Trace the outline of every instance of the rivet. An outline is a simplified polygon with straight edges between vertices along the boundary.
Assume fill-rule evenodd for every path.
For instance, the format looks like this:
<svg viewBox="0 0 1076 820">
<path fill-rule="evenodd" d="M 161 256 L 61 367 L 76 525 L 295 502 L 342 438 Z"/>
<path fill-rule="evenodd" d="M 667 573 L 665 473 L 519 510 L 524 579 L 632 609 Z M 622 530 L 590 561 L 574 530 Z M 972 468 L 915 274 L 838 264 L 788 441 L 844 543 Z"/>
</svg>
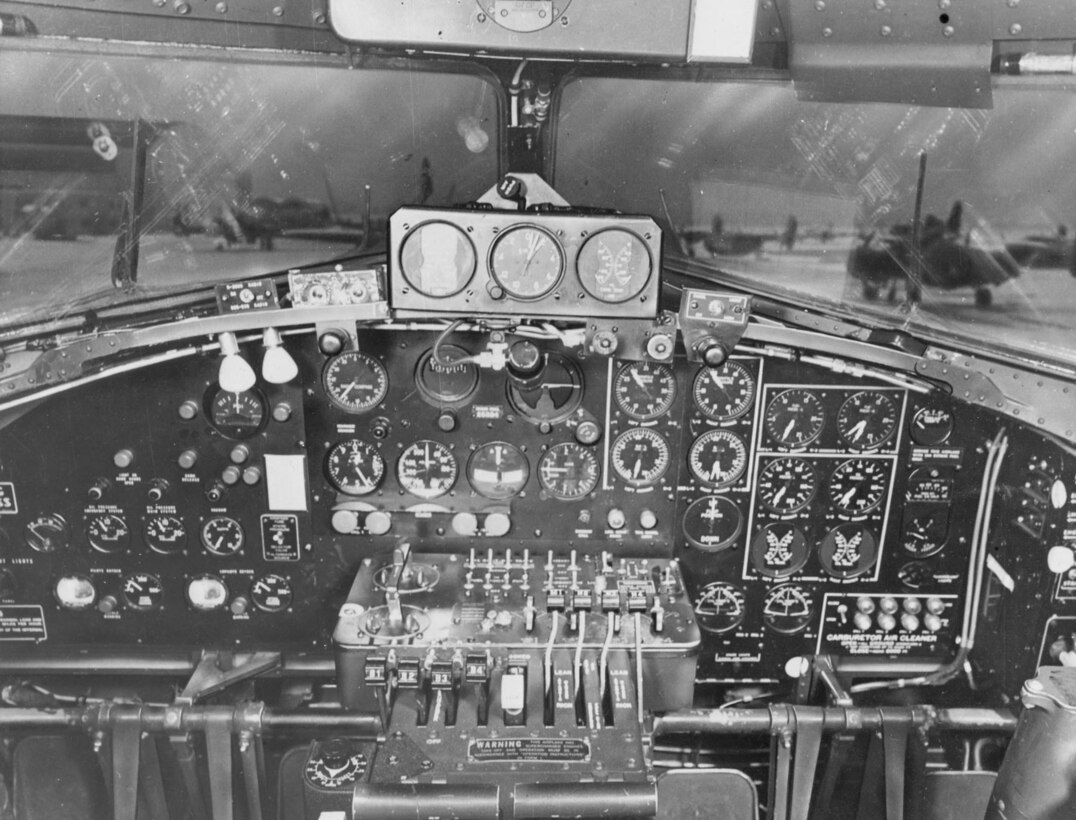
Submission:
<svg viewBox="0 0 1076 820">
<path fill-rule="evenodd" d="M 1009 31 L 1010 35 L 1019 35 L 1022 31 L 1022 27 L 1019 23 L 1015 23 L 1010 26 Z"/>
<path fill-rule="evenodd" d="M 325 12 L 321 10 L 317 10 L 313 12 L 313 19 L 316 24 L 321 25 L 325 24 L 327 18 Z"/>
<path fill-rule="evenodd" d="M 825 0 L 816 0 L 814 5 L 816 10 L 821 11 L 825 9 L 826 5 Z"/>
<path fill-rule="evenodd" d="M 770 30 L 770 36 L 777 37 L 781 35 L 781 31 L 779 27 L 775 27 Z"/>
<path fill-rule="evenodd" d="M 832 36 L 833 32 L 832 28 L 826 26 L 822 31 L 823 37 L 827 38 Z"/>
<path fill-rule="evenodd" d="M 191 9 L 189 4 L 181 1 L 174 4 L 174 9 L 176 13 L 182 15 L 186 15 L 190 13 Z"/>
<path fill-rule="evenodd" d="M 1018 7 L 1020 0 L 1008 0 L 1007 4 L 1009 8 L 1014 8 Z"/>
<path fill-rule="evenodd" d="M 955 31 L 954 27 L 950 25 L 946 25 L 943 29 L 943 35 L 948 38 L 948 37 L 952 37 Z"/>
<path fill-rule="evenodd" d="M 881 37 L 889 37 L 892 32 L 891 26 L 887 25 L 883 25 L 880 30 Z"/>
<path fill-rule="evenodd" d="M 284 10 L 282 6 L 274 6 L 272 10 L 272 14 L 277 17 L 282 17 L 284 13 Z"/>
<path fill-rule="evenodd" d="M 951 4 L 951 0 L 939 0 L 938 6 L 940 10 L 946 10 L 950 8 Z"/>
<path fill-rule="evenodd" d="M 887 4 L 886 5 L 886 0 L 875 0 L 874 5 L 875 9 L 880 11 L 885 9 Z"/>
<path fill-rule="evenodd" d="M 225 2 L 218 2 L 215 7 L 215 9 L 218 13 L 223 14 L 227 13 L 228 7 Z"/>
<path fill-rule="evenodd" d="M 164 6 L 166 2 L 166 0 L 153 0 L 154 7 L 155 6 L 159 8 Z"/>
</svg>

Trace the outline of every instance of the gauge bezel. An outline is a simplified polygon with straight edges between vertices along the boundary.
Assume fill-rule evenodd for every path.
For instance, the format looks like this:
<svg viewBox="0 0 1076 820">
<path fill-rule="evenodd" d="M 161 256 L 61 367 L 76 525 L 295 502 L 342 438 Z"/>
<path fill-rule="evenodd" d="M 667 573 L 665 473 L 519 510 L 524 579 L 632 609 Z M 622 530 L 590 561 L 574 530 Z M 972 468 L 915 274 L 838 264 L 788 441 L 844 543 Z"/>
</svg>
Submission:
<svg viewBox="0 0 1076 820">
<path fill-rule="evenodd" d="M 240 441 L 249 439 L 258 435 L 266 428 L 269 419 L 268 404 L 264 395 L 256 387 L 237 393 L 225 390 L 218 384 L 212 384 L 207 390 L 203 399 L 203 410 L 212 429 L 227 440 Z M 217 420 L 215 410 L 218 399 L 223 396 L 236 396 L 248 397 L 254 400 L 258 409 L 258 421 L 256 425 L 239 428 L 233 425 L 227 425 Z"/>
<path fill-rule="evenodd" d="M 841 460 L 832 471 L 827 482 L 827 500 L 830 507 L 838 513 L 855 518 L 866 516 L 884 503 L 889 489 L 889 476 L 884 472 L 889 462 L 880 458 L 862 457 Z M 836 483 L 836 477 L 843 471 L 854 469 L 850 466 L 858 463 L 871 464 L 873 469 L 881 469 L 882 487 L 868 506 L 856 509 L 852 509 L 840 503 L 835 491 Z"/>
<path fill-rule="evenodd" d="M 755 483 L 759 501 L 768 510 L 780 516 L 793 515 L 808 507 L 816 497 L 820 486 L 820 480 L 818 472 L 809 460 L 796 456 L 783 456 L 769 460 L 764 466 L 759 467 Z M 784 507 L 776 505 L 766 497 L 763 482 L 769 471 L 783 463 L 798 463 L 805 466 L 810 477 L 811 486 L 806 497 L 797 502 L 794 506 Z"/>
<path fill-rule="evenodd" d="M 480 380 L 480 370 L 473 362 L 467 361 L 460 364 L 457 359 L 453 364 L 468 373 L 470 385 L 457 395 L 444 395 L 427 383 L 430 371 L 434 373 L 433 348 L 423 352 L 416 363 L 414 380 L 416 388 L 421 398 L 433 407 L 457 409 L 469 403 L 478 391 Z M 438 351 L 443 361 L 448 356 L 470 357 L 472 354 L 460 346 L 453 344 L 441 344 Z"/>
<path fill-rule="evenodd" d="M 838 434 L 843 442 L 849 447 L 858 451 L 867 451 L 877 449 L 891 440 L 899 426 L 900 420 L 900 411 L 892 395 L 887 391 L 876 389 L 869 389 L 855 392 L 847 397 L 841 404 L 836 415 L 836 425 Z M 853 402 L 862 397 L 870 397 L 882 400 L 887 403 L 892 413 L 892 419 L 882 437 L 873 437 L 867 442 L 854 442 L 849 436 L 845 416 L 847 410 Z"/>
<path fill-rule="evenodd" d="M 711 634 L 723 634 L 735 629 L 743 623 L 747 613 L 746 594 L 743 588 L 735 584 L 723 581 L 713 581 L 701 588 L 692 603 L 692 609 L 697 623 L 702 630 Z M 720 589 L 727 593 L 728 597 L 739 602 L 739 611 L 731 619 L 729 625 L 719 629 L 712 627 L 706 620 L 712 614 L 698 608 L 704 598 L 709 600 L 712 596 L 712 591 Z"/>
<path fill-rule="evenodd" d="M 646 361 L 640 362 L 636 361 L 627 363 L 619 369 L 614 377 L 612 391 L 617 408 L 631 419 L 638 421 L 649 421 L 659 418 L 669 412 L 677 397 L 678 387 L 675 373 L 669 365 L 663 363 Z M 660 403 L 657 408 L 645 413 L 630 409 L 625 403 L 626 399 L 622 396 L 621 385 L 630 372 L 639 368 L 649 368 L 653 370 L 656 382 L 660 376 L 663 388 L 662 392 L 668 392 L 666 399 L 659 395 L 657 399 Z"/>
<path fill-rule="evenodd" d="M 421 439 L 413 442 L 403 449 L 397 459 L 396 468 L 396 476 L 400 487 L 413 496 L 427 500 L 443 497 L 453 490 L 459 478 L 459 464 L 451 448 L 442 442 L 431 439 Z M 452 466 L 452 471 L 451 479 L 444 488 L 436 491 L 427 489 L 416 484 L 403 473 L 404 460 L 410 452 L 421 445 L 428 445 L 438 450 L 438 452 L 447 457 Z"/>
<path fill-rule="evenodd" d="M 728 360 L 717 368 L 701 368 L 692 379 L 691 394 L 695 408 L 708 419 L 719 422 L 730 421 L 741 417 L 749 411 L 755 399 L 758 390 L 756 378 L 749 368 L 740 362 Z M 735 370 L 742 373 L 749 387 L 747 396 L 742 402 L 729 412 L 715 411 L 700 400 L 699 395 L 701 384 L 706 378 L 710 378 L 715 369 L 718 372 L 725 370 Z"/>
<path fill-rule="evenodd" d="M 278 573 L 270 572 L 259 576 L 251 581 L 249 591 L 251 601 L 256 608 L 264 612 L 273 613 L 285 611 L 290 607 L 294 599 L 294 591 L 289 578 Z M 283 584 L 287 591 L 287 598 L 282 604 L 272 606 L 266 603 L 259 594 L 255 593 L 254 589 L 257 583 L 275 579 Z"/>
<path fill-rule="evenodd" d="M 131 539 L 131 529 L 125 518 L 118 513 L 94 513 L 86 516 L 84 530 L 85 537 L 92 549 L 103 554 L 116 554 L 124 552 L 128 549 Z M 91 532 L 95 523 L 104 521 L 108 519 L 116 520 L 124 530 L 122 537 L 116 542 L 116 546 L 112 547 L 102 546 L 103 542 Z"/>
<path fill-rule="evenodd" d="M 139 571 L 126 574 L 121 580 L 120 587 L 120 592 L 126 607 L 138 611 L 152 611 L 162 608 L 163 602 L 164 588 L 159 576 L 148 572 Z M 156 601 L 148 605 L 140 604 L 133 600 L 126 589 L 126 585 L 127 581 L 138 576 L 143 576 L 148 579 L 157 586 L 160 591 L 160 598 Z"/>
<path fill-rule="evenodd" d="M 947 442 L 955 428 L 955 417 L 953 411 L 948 408 L 934 405 L 921 407 L 913 414 L 909 424 L 909 434 L 914 442 L 923 446 L 939 446 Z M 920 418 L 929 413 L 946 414 L 948 422 L 943 428 L 926 427 L 917 429 L 916 424 Z"/>
<path fill-rule="evenodd" d="M 537 472 L 539 483 L 543 490 L 551 497 L 560 501 L 579 501 L 591 494 L 599 486 L 601 475 L 601 468 L 598 458 L 590 448 L 575 442 L 564 442 L 554 445 L 544 452 L 538 461 Z M 543 471 L 547 468 L 548 464 L 559 457 L 560 452 L 578 452 L 593 468 L 593 473 L 582 486 L 586 487 L 585 491 L 575 494 L 564 493 L 555 489 L 547 479 Z"/>
<path fill-rule="evenodd" d="M 377 491 L 383 481 L 386 470 L 385 459 L 377 447 L 362 439 L 352 438 L 338 441 L 327 450 L 324 461 L 324 472 L 328 481 L 335 490 L 348 496 L 367 496 Z M 345 485 L 332 473 L 331 464 L 334 453 L 353 444 L 366 449 L 372 456 L 371 462 L 377 466 L 376 473 L 367 489 L 357 490 L 349 485 Z"/>
<path fill-rule="evenodd" d="M 344 412 L 354 415 L 360 415 L 371 411 L 383 402 L 387 396 L 390 384 L 388 369 L 380 359 L 364 351 L 346 350 L 335 355 L 326 362 L 322 370 L 321 379 L 322 388 L 332 404 Z M 371 370 L 379 371 L 381 383 L 373 399 L 360 402 L 351 402 L 337 395 L 336 389 L 330 383 L 330 374 L 340 367 L 342 363 L 351 360 L 360 360 L 367 363 Z"/>
<path fill-rule="evenodd" d="M 485 443 L 476 447 L 468 458 L 465 472 L 469 485 L 475 493 L 489 499 L 501 501 L 518 496 L 525 488 L 530 479 L 530 464 L 524 451 L 516 445 L 509 442 L 499 440 Z M 508 492 L 499 491 L 495 492 L 482 482 L 476 482 L 474 473 L 476 461 L 482 453 L 495 446 L 504 446 L 518 456 L 524 476 L 523 481 L 517 485 L 506 485 L 515 488 Z"/>
<path fill-rule="evenodd" d="M 433 219 L 421 222 L 409 230 L 400 244 L 398 257 L 399 269 L 408 286 L 417 293 L 432 299 L 445 299 L 450 298 L 462 292 L 471 284 L 478 266 L 478 255 L 474 243 L 464 230 L 449 221 Z M 465 276 L 458 280 L 459 284 L 455 290 L 439 293 L 431 292 L 418 285 L 412 277 L 413 272 L 405 259 L 405 255 L 412 240 L 423 230 L 433 225 L 440 225 L 452 229 L 463 242 L 462 246 L 466 248 L 470 269 Z"/>
<path fill-rule="evenodd" d="M 649 427 L 629 427 L 618 434 L 610 446 L 610 459 L 613 471 L 621 481 L 630 487 L 639 488 L 656 486 L 667 473 L 671 464 L 671 448 L 667 439 L 657 431 Z M 624 473 L 619 466 L 617 451 L 625 442 L 633 438 L 645 438 L 656 443 L 660 451 L 661 459 L 655 465 L 653 469 L 657 473 L 646 479 L 634 479 Z"/>
<path fill-rule="evenodd" d="M 793 635 L 798 634 L 806 629 L 815 617 L 816 611 L 815 603 L 812 599 L 810 591 L 798 583 L 782 583 L 769 588 L 763 600 L 762 607 L 763 626 L 775 633 L 785 635 Z M 797 591 L 807 605 L 807 613 L 802 616 L 802 622 L 790 629 L 784 629 L 776 627 L 771 619 L 775 617 L 787 618 L 789 615 L 778 615 L 767 611 L 772 601 L 778 596 L 784 593 L 786 589 Z"/>
<path fill-rule="evenodd" d="M 646 288 L 654 271 L 654 259 L 646 242 L 635 232 L 621 227 L 612 226 L 595 231 L 587 236 L 576 255 L 575 262 L 576 274 L 580 284 L 591 297 L 605 304 L 622 304 L 638 297 Z M 646 270 L 639 283 L 633 276 L 631 281 L 639 286 L 624 297 L 617 299 L 606 298 L 600 295 L 597 288 L 592 288 L 585 277 L 583 269 L 584 255 L 588 253 L 588 248 L 597 247 L 597 240 L 605 234 L 621 234 L 627 236 L 641 247 L 646 256 Z M 598 251 L 593 251 L 595 257 Z"/>
<path fill-rule="evenodd" d="M 810 545 L 803 530 L 794 524 L 786 522 L 772 522 L 759 529 L 751 539 L 748 549 L 751 566 L 761 576 L 773 579 L 785 579 L 793 575 L 805 566 L 810 556 Z M 788 566 L 778 569 L 774 569 L 765 565 L 765 556 L 771 546 L 768 541 L 768 535 L 773 532 L 776 538 L 776 528 L 788 528 L 783 538 L 789 538 L 789 543 L 784 546 L 795 548 L 788 551 L 794 556 Z"/>
<path fill-rule="evenodd" d="M 232 516 L 222 515 L 217 515 L 205 519 L 199 528 L 199 537 L 204 550 L 209 554 L 217 558 L 229 558 L 241 554 L 246 542 L 246 534 L 241 522 Z M 210 527 L 220 524 L 226 526 L 231 532 L 237 536 L 237 542 L 235 546 L 227 551 L 222 551 L 210 542 L 207 534 Z"/>
<path fill-rule="evenodd" d="M 805 448 L 818 440 L 825 428 L 826 420 L 826 411 L 820 395 L 812 389 L 801 387 L 793 387 L 779 391 L 772 397 L 768 403 L 763 414 L 763 423 L 767 434 L 773 442 L 784 448 L 791 450 L 797 450 Z M 818 421 L 814 423 L 813 429 L 807 437 L 793 441 L 786 440 L 784 435 L 774 430 L 771 421 L 771 412 L 775 405 L 789 395 L 795 393 L 801 393 L 812 400 L 817 406 Z"/>
<path fill-rule="evenodd" d="M 156 514 L 146 517 L 143 523 L 143 541 L 150 550 L 159 555 L 172 555 L 182 552 L 187 546 L 189 539 L 189 534 L 186 524 L 182 518 L 177 515 L 165 514 Z M 159 541 L 149 539 L 149 530 L 151 522 L 169 519 L 178 524 L 181 535 L 177 540 L 175 548 L 167 549 L 158 548 Z"/>
<path fill-rule="evenodd" d="M 727 549 L 740 537 L 744 528 L 744 517 L 738 506 L 725 495 L 707 495 L 694 500 L 686 509 L 681 520 L 681 530 L 690 544 L 701 551 L 713 553 Z M 705 506 L 720 506 L 736 516 L 736 522 L 734 530 L 731 535 L 718 542 L 710 543 L 704 542 L 692 535 L 688 528 L 688 524 L 692 519 L 697 508 Z"/>
<path fill-rule="evenodd" d="M 712 489 L 723 489 L 736 483 L 746 473 L 749 460 L 749 450 L 747 444 L 741 436 L 731 430 L 725 429 L 712 429 L 701 434 L 690 445 L 687 458 L 689 470 L 693 478 L 705 486 Z M 738 446 L 732 445 L 738 454 L 735 471 L 716 481 L 702 474 L 696 463 L 700 452 L 708 442 L 721 439 L 738 442 Z"/>
<path fill-rule="evenodd" d="M 559 239 L 550 231 L 534 223 L 516 223 L 506 228 L 498 234 L 489 247 L 487 263 L 491 281 L 502 290 L 506 297 L 523 302 L 531 302 L 543 299 L 556 290 L 563 280 L 565 275 L 567 254 Z M 558 272 L 552 283 L 536 294 L 520 294 L 506 284 L 494 261 L 498 248 L 513 235 L 528 230 L 532 230 L 544 234 L 553 244 L 558 256 Z"/>
</svg>

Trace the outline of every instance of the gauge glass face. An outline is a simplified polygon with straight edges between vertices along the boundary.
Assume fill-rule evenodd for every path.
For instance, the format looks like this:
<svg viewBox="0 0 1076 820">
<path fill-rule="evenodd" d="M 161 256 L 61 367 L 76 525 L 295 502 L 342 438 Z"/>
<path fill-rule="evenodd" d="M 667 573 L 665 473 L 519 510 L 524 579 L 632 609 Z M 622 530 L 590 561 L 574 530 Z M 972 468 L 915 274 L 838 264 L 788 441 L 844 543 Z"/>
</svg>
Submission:
<svg viewBox="0 0 1076 820">
<path fill-rule="evenodd" d="M 702 368 L 695 377 L 692 390 L 695 405 L 706 417 L 716 421 L 730 420 L 743 415 L 750 407 L 755 394 L 755 382 L 749 370 L 743 365 L 734 361 L 727 361 L 718 368 Z"/>
<path fill-rule="evenodd" d="M 770 589 L 763 602 L 763 621 L 769 629 L 782 634 L 794 634 L 804 629 L 813 617 L 813 607 L 809 593 L 803 588 L 795 584 L 784 584 Z"/>
<path fill-rule="evenodd" d="M 449 447 L 442 443 L 429 440 L 414 442 L 404 450 L 397 463 L 397 476 L 401 487 L 414 496 L 426 499 L 436 498 L 447 494 L 453 487 L 458 477 L 459 468 L 456 460 Z"/>
<path fill-rule="evenodd" d="M 48 553 L 67 547 L 69 540 L 69 532 L 67 524 L 64 518 L 58 514 L 52 513 L 46 513 L 36 517 L 26 524 L 24 531 L 24 537 L 27 544 L 37 552 Z"/>
<path fill-rule="evenodd" d="M 188 581 L 185 592 L 188 601 L 192 608 L 201 611 L 210 611 L 223 608 L 227 603 L 229 592 L 225 583 L 216 575 L 204 574 L 193 577 Z"/>
<path fill-rule="evenodd" d="M 471 399 L 477 389 L 479 382 L 479 370 L 473 362 L 465 361 L 471 354 L 459 346 L 443 343 L 438 349 L 438 358 L 440 363 L 434 361 L 431 349 L 422 355 L 416 370 L 416 386 L 421 396 L 429 403 L 437 407 L 459 407 Z"/>
<path fill-rule="evenodd" d="M 253 390 L 236 393 L 218 388 L 209 402 L 208 414 L 213 427 L 223 436 L 230 439 L 245 439 L 256 435 L 262 428 L 266 420 L 265 403 L 260 394 Z"/>
<path fill-rule="evenodd" d="M 163 554 L 172 554 L 180 551 L 186 547 L 187 541 L 187 531 L 181 519 L 171 515 L 157 515 L 147 518 L 144 529 L 144 538 L 146 543 L 153 551 Z"/>
<path fill-rule="evenodd" d="M 910 431 L 912 439 L 917 443 L 922 445 L 933 446 L 941 444 L 948 440 L 954 428 L 955 422 L 953 415 L 947 409 L 936 407 L 926 407 L 917 411 L 912 420 Z"/>
<path fill-rule="evenodd" d="M 631 428 L 620 434 L 612 444 L 611 453 L 614 472 L 628 485 L 638 487 L 651 486 L 660 481 L 668 469 L 670 462 L 670 450 L 667 441 L 657 432 L 648 428 Z"/>
<path fill-rule="evenodd" d="M 724 549 L 733 544 L 743 529 L 743 517 L 737 505 L 724 496 L 710 496 L 695 500 L 685 511 L 682 527 L 685 536 L 692 545 L 701 550 L 714 551 Z"/>
<path fill-rule="evenodd" d="M 904 512 L 901 543 L 905 551 L 917 557 L 928 557 L 941 551 L 947 539 L 949 526 L 949 504 L 924 503 L 907 505 Z"/>
<path fill-rule="evenodd" d="M 159 608 L 163 599 L 163 590 L 159 577 L 146 573 L 133 573 L 124 578 L 122 584 L 122 593 L 126 606 L 132 609 L 144 611 Z"/>
<path fill-rule="evenodd" d="M 444 222 L 428 222 L 418 226 L 405 238 L 400 251 L 401 271 L 408 284 L 421 294 L 435 298 L 443 298 L 455 295 L 464 289 L 470 281 L 476 269 L 476 255 L 472 243 L 460 228 Z"/>
<path fill-rule="evenodd" d="M 736 434 L 727 430 L 712 430 L 698 437 L 691 446 L 688 457 L 688 465 L 695 478 L 710 487 L 718 488 L 730 485 L 742 476 L 747 466 L 747 448 L 743 440 Z"/>
<path fill-rule="evenodd" d="M 201 540 L 204 547 L 210 554 L 220 557 L 226 557 L 239 553 L 244 545 L 245 537 L 243 528 L 239 521 L 227 516 L 216 516 L 205 521 L 201 530 Z"/>
<path fill-rule="evenodd" d="M 383 478 L 385 470 L 385 464 L 381 455 L 371 444 L 358 439 L 351 439 L 339 442 L 330 449 L 326 459 L 326 474 L 332 484 L 338 491 L 350 495 L 366 495 L 375 491 Z"/>
<path fill-rule="evenodd" d="M 127 548 L 130 542 L 130 530 L 125 520 L 120 516 L 113 514 L 97 514 L 89 517 L 86 522 L 85 533 L 88 541 L 95 550 L 108 554 L 121 552 Z"/>
<path fill-rule="evenodd" d="M 756 534 L 751 543 L 750 556 L 752 564 L 759 573 L 767 577 L 776 578 L 786 577 L 796 572 L 804 566 L 809 556 L 809 548 L 806 538 L 800 529 L 792 525 L 781 523 L 775 523 L 766 526 Z"/>
<path fill-rule="evenodd" d="M 899 412 L 895 401 L 888 393 L 880 391 L 862 391 L 854 394 L 845 400 L 840 407 L 837 418 L 837 427 L 839 435 L 850 446 L 859 450 L 874 449 L 889 440 L 897 428 Z"/>
<path fill-rule="evenodd" d="M 820 399 L 817 394 L 811 391 L 797 388 L 783 391 L 772 400 L 766 410 L 764 419 L 765 427 L 770 437 L 780 445 L 790 448 L 804 447 L 818 438 L 822 431 L 825 419 L 825 413 Z"/>
<path fill-rule="evenodd" d="M 260 609 L 267 612 L 277 612 L 285 610 L 290 606 L 293 595 L 292 589 L 288 579 L 278 574 L 272 573 L 260 577 L 252 583 L 250 590 L 252 602 Z"/>
<path fill-rule="evenodd" d="M 350 413 L 362 413 L 370 410 L 382 402 L 387 394 L 389 382 L 388 374 L 383 364 L 372 356 L 358 351 L 345 351 L 332 358 L 326 366 L 323 375 L 324 388 L 331 401 L 338 407 Z"/>
<path fill-rule="evenodd" d="M 640 238 L 630 231 L 616 228 L 598 232 L 589 237 L 581 248 L 576 262 L 580 283 L 590 295 L 604 302 L 619 303 L 629 300 L 640 294 L 646 286 L 652 271 L 652 261 L 648 248 Z"/>
<path fill-rule="evenodd" d="M 91 608 L 96 601 L 97 595 L 95 586 L 87 576 L 79 574 L 62 576 L 57 581 L 53 590 L 58 603 L 65 609 L 76 611 Z"/>
<path fill-rule="evenodd" d="M 559 353 L 545 353 L 541 380 L 533 386 L 522 387 L 510 379 L 507 384 L 507 394 L 509 403 L 514 410 L 533 422 L 555 423 L 569 417 L 579 406 L 583 397 L 584 386 L 582 373 L 574 362 Z"/>
<path fill-rule="evenodd" d="M 861 524 L 841 524 L 831 531 L 823 538 L 819 548 L 819 560 L 826 572 L 833 577 L 842 579 L 860 576 L 872 569 L 877 559 L 877 540 L 872 532 Z"/>
<path fill-rule="evenodd" d="M 723 582 L 713 582 L 702 588 L 696 600 L 694 610 L 699 627 L 710 633 L 721 633 L 726 632 L 740 625 L 744 619 L 746 610 L 744 591 L 735 585 Z"/>
<path fill-rule="evenodd" d="M 490 271 L 495 281 L 504 291 L 506 295 L 517 299 L 528 300 L 540 298 L 553 290 L 559 282 L 564 268 L 563 252 L 554 237 L 544 230 L 533 226 L 519 226 L 506 230 L 495 242 L 490 253 Z"/>
<path fill-rule="evenodd" d="M 570 442 L 552 446 L 541 458 L 538 464 L 538 475 L 541 486 L 548 494 L 557 499 L 570 501 L 580 499 L 591 493 L 597 486 L 600 475 L 598 459 L 592 450 L 576 443 Z"/>
<path fill-rule="evenodd" d="M 490 499 L 501 500 L 510 498 L 521 492 L 525 486 L 529 477 L 529 463 L 523 452 L 516 446 L 506 442 L 492 442 L 475 449 L 468 462 L 467 469 L 468 479 L 475 492 Z"/>
<path fill-rule="evenodd" d="M 803 509 L 813 500 L 818 488 L 818 475 L 809 462 L 799 458 L 779 458 L 768 463 L 760 471 L 757 484 L 759 500 L 770 510 L 781 515 L 788 515 Z"/>
<path fill-rule="evenodd" d="M 664 415 L 669 411 L 676 397 L 676 381 L 672 369 L 664 364 L 648 362 L 634 362 L 623 367 L 616 376 L 613 389 L 615 400 L 619 409 L 631 418 L 642 421 L 654 419 Z"/>
<path fill-rule="evenodd" d="M 830 502 L 837 511 L 853 516 L 863 515 L 878 507 L 884 499 L 887 487 L 886 462 L 875 459 L 858 458 L 844 461 L 836 468 L 831 476 L 827 490 Z"/>
</svg>

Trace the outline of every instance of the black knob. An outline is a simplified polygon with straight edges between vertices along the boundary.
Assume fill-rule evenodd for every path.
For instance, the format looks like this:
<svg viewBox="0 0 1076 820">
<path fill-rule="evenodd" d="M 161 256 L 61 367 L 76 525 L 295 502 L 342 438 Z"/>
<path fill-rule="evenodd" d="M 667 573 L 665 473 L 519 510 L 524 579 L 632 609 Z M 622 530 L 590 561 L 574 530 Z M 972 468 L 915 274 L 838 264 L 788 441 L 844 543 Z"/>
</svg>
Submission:
<svg viewBox="0 0 1076 820">
<path fill-rule="evenodd" d="M 721 366 L 728 359 L 729 352 L 726 346 L 718 339 L 711 337 L 706 337 L 698 342 L 695 346 L 696 351 L 705 365 L 709 367 L 714 368 Z"/>
<path fill-rule="evenodd" d="M 437 416 L 437 425 L 440 430 L 447 433 L 455 430 L 458 425 L 458 418 L 456 413 L 451 410 L 444 410 Z"/>
</svg>

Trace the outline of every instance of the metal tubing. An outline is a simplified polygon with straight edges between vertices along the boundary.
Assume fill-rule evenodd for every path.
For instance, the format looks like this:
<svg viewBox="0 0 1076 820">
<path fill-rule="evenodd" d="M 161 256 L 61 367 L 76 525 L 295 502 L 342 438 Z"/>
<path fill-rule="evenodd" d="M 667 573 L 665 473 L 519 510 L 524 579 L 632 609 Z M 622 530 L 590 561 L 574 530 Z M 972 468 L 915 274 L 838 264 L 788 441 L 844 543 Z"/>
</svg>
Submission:
<svg viewBox="0 0 1076 820">
<path fill-rule="evenodd" d="M 485 784 L 446 784 L 358 783 L 353 790 L 352 815 L 355 820 L 431 820 L 438 817 L 444 820 L 499 820 L 499 787 Z"/>
<path fill-rule="evenodd" d="M 527 818 L 651 818 L 657 815 L 657 788 L 655 784 L 642 782 L 569 783 L 565 782 L 519 783 L 513 793 L 513 818 L 520 820 Z"/>
</svg>

